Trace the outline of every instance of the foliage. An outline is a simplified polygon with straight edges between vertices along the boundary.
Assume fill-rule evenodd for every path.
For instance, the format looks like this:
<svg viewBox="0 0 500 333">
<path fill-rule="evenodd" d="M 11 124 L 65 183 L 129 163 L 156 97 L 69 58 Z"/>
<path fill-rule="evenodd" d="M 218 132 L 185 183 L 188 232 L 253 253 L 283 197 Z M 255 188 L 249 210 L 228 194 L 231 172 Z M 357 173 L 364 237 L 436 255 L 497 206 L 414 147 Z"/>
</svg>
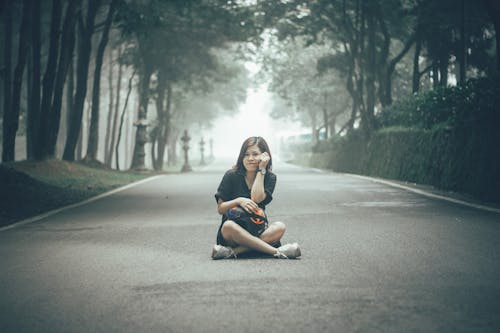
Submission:
<svg viewBox="0 0 500 333">
<path fill-rule="evenodd" d="M 343 78 L 345 91 L 350 94 L 352 110 L 351 117 L 345 126 L 350 131 L 359 120 L 367 135 L 376 127 L 374 115 L 394 101 L 406 97 L 410 92 L 446 85 L 451 82 L 462 80 L 462 76 L 475 77 L 490 75 L 494 70 L 494 28 L 482 2 L 444 0 L 440 1 L 425 0 L 349 1 L 316 0 L 312 1 L 290 0 L 280 2 L 261 0 L 261 11 L 274 19 L 268 19 L 280 43 L 287 44 L 301 38 L 307 46 L 325 46 L 329 50 L 316 59 L 318 72 L 331 77 Z M 296 107 L 281 110 L 293 118 L 297 116 Z M 321 75 L 309 81 L 308 87 L 321 80 Z M 281 83 L 279 66 L 273 78 Z M 311 95 L 310 100 L 322 99 Z M 462 58 L 466 52 L 467 60 Z M 317 101 L 309 103 L 315 106 Z M 302 121 L 309 119 L 297 118 Z"/>
<path fill-rule="evenodd" d="M 500 196 L 497 190 L 500 185 L 500 160 L 496 152 L 496 143 L 499 139 L 499 135 L 494 133 L 490 125 L 466 132 L 458 129 L 436 128 L 429 130 L 405 128 L 399 128 L 377 132 L 370 142 L 370 148 L 367 152 L 361 172 L 370 175 L 424 184 L 430 184 L 442 189 L 471 194 L 480 199 L 500 203 Z"/>
<path fill-rule="evenodd" d="M 359 130 L 352 132 L 348 135 L 331 139 L 319 152 L 323 151 L 324 160 L 316 163 L 324 163 L 326 158 L 328 167 L 336 171 L 363 174 L 417 183 L 433 185 L 441 189 L 471 194 L 480 199 L 500 203 L 500 157 L 497 152 L 500 139 L 500 133 L 497 128 L 500 121 L 500 85 L 497 77 L 470 80 L 465 86 L 438 89 L 406 100 L 384 111 L 379 118 L 379 128 L 367 142 Z"/>
<path fill-rule="evenodd" d="M 248 7 L 239 3 L 216 0 L 206 1 L 199 0 L 191 1 L 167 1 L 151 0 L 143 2 L 130 2 L 120 10 L 119 24 L 129 43 L 128 49 L 134 60 L 133 64 L 139 71 L 141 81 L 139 91 L 140 106 L 138 118 L 145 121 L 150 97 L 157 97 L 157 115 L 153 130 L 156 134 L 151 136 L 152 142 L 158 142 L 157 156 L 154 168 L 161 168 L 167 137 L 178 127 L 188 128 L 192 123 L 202 119 L 210 121 L 221 108 L 215 107 L 200 107 L 202 96 L 211 93 L 219 83 L 226 83 L 236 76 L 235 67 L 225 65 L 217 51 L 227 48 L 236 42 L 245 43 L 254 38 L 258 30 L 253 23 L 253 13 Z M 142 155 L 145 135 L 137 131 L 132 168 L 143 168 Z M 157 86 L 151 87 L 150 80 L 156 76 Z M 224 103 L 234 103 L 229 99 L 224 97 Z M 192 111 L 192 115 L 186 114 L 185 109 Z M 241 93 L 237 91 L 234 96 L 240 97 Z M 163 106 L 163 101 L 167 101 L 167 106 Z M 172 104 L 174 111 L 169 110 Z M 187 103 L 185 97 L 190 98 Z M 176 117 L 170 118 L 173 113 Z"/>
<path fill-rule="evenodd" d="M 247 82 L 232 64 L 233 60 L 220 57 L 220 49 L 240 50 L 236 57 L 264 61 L 262 65 L 272 78 L 271 89 L 281 97 L 273 114 L 278 117 L 292 118 L 315 129 L 340 127 L 353 130 L 359 125 L 370 130 L 386 126 L 414 126 L 431 130 L 438 126 L 445 127 L 469 124 L 482 114 L 479 106 L 485 99 L 473 95 L 467 100 L 468 88 L 443 88 L 447 83 L 462 82 L 458 74 L 465 66 L 467 77 L 489 76 L 494 70 L 495 48 L 495 16 L 486 10 L 484 4 L 493 1 L 375 0 L 369 1 L 321 0 L 257 0 L 253 1 L 237 0 L 142 0 L 138 1 L 120 1 L 112 32 L 112 47 L 125 47 L 124 63 L 135 68 L 143 82 L 139 86 L 139 110 L 147 110 L 151 98 L 173 91 L 172 110 L 179 115 L 172 118 L 172 127 L 183 127 L 200 119 L 214 118 L 219 112 L 235 109 L 238 102 L 244 99 L 243 91 Z M 2 17 L 12 19 L 13 27 L 1 31 L 3 76 L 7 77 L 22 62 L 21 55 L 29 49 L 23 45 L 40 45 L 41 58 L 30 51 L 27 57 L 27 75 L 12 75 L 22 81 L 20 114 L 12 113 L 14 119 L 8 119 L 8 107 L 2 105 L 3 125 L 12 130 L 8 137 L 14 140 L 16 134 L 22 134 L 15 123 L 26 124 L 21 118 L 31 110 L 35 113 L 33 93 L 40 91 L 27 84 L 39 85 L 41 80 L 35 73 L 33 66 L 52 69 L 56 54 L 49 42 L 60 38 L 61 48 L 68 63 L 90 50 L 97 39 L 89 33 L 95 29 L 93 23 L 84 24 L 84 16 L 95 11 L 97 16 L 95 33 L 100 31 L 103 15 L 111 2 L 94 0 L 76 2 L 65 0 L 47 2 L 25 1 L 29 6 L 40 4 L 40 25 L 33 30 L 34 21 L 30 19 L 23 25 L 22 2 L 12 2 L 13 12 L 3 8 Z M 68 27 L 74 27 L 76 20 L 81 32 L 88 31 L 87 45 L 78 52 L 72 52 L 72 42 L 84 40 L 51 14 L 52 5 L 67 18 Z M 395 100 L 402 100 L 411 90 L 434 89 L 437 84 L 442 86 L 431 92 L 403 102 L 396 109 L 386 108 Z M 69 108 L 68 113 L 81 112 L 87 84 L 80 82 L 78 90 L 78 108 Z M 71 126 L 69 151 L 73 151 L 83 118 L 75 117 L 78 126 Z M 155 77 L 165 77 L 164 92 L 157 92 L 149 80 Z M 3 145 L 13 151 L 15 140 L 3 141 Z M 36 137 L 35 128 L 27 127 L 27 137 Z M 86 77 L 88 70 L 83 65 L 78 77 Z M 59 130 L 51 127 L 49 135 L 56 138 Z M 55 26 L 62 34 L 50 34 L 50 28 Z M 36 32 L 41 32 L 41 42 L 34 43 Z M 272 56 L 261 55 L 264 48 L 269 48 Z M 208 97 L 219 99 L 219 103 L 207 103 Z M 8 54 L 12 54 L 12 66 L 7 66 Z M 64 85 L 63 81 L 56 90 L 62 95 Z M 61 66 L 60 77 L 67 77 Z M 60 124 L 59 117 L 53 117 L 54 123 Z M 40 119 L 39 124 L 46 123 L 47 119 Z M 337 126 L 341 120 L 346 126 Z M 53 99 L 47 94 L 45 101 Z M 50 76 L 46 75 L 48 88 Z M 235 88 L 231 96 L 230 86 Z"/>
<path fill-rule="evenodd" d="M 278 27 L 278 35 L 281 39 L 301 37 L 306 40 L 306 45 L 316 46 L 323 45 L 328 51 L 316 58 L 315 66 L 322 75 L 315 78 L 310 82 L 319 81 L 325 76 L 332 78 L 343 78 L 342 93 L 350 95 L 352 111 L 347 126 L 351 130 L 359 114 L 362 124 L 368 135 L 373 125 L 373 116 L 377 104 L 387 105 L 392 102 L 391 87 L 391 80 L 396 64 L 409 49 L 413 40 L 412 35 L 413 19 L 404 8 L 404 2 L 396 0 L 386 1 L 354 2 L 317 0 L 305 3 L 301 1 L 287 1 L 288 5 L 287 14 L 283 16 Z M 392 45 L 395 41 L 401 41 L 403 45 L 402 50 L 395 51 Z"/>
<path fill-rule="evenodd" d="M 494 58 L 490 52 L 493 42 L 493 27 L 484 6 L 481 2 L 462 1 L 450 0 L 433 1 L 429 0 L 421 0 L 415 10 L 418 21 L 417 31 L 426 48 L 425 55 L 429 62 L 435 62 L 437 66 L 443 65 L 445 70 L 449 70 L 448 66 L 450 62 L 459 62 L 463 46 L 460 34 L 463 28 L 466 35 L 466 45 L 468 49 L 467 66 L 475 69 L 482 73 L 494 73 Z"/>
<path fill-rule="evenodd" d="M 383 110 L 377 117 L 379 127 L 385 127 L 398 126 L 419 128 L 426 129 L 432 129 L 436 127 L 446 127 L 455 128 L 461 126 L 465 128 L 477 125 L 480 120 L 486 118 L 494 109 L 493 105 L 500 105 L 500 84 L 497 77 L 472 79 L 462 86 L 436 88 L 425 93 L 407 98 Z"/>
<path fill-rule="evenodd" d="M 304 37 L 298 37 L 280 42 L 275 37 L 269 36 L 269 49 L 266 54 L 262 54 L 264 65 L 263 71 L 270 76 L 269 90 L 275 93 L 275 101 L 271 116 L 275 118 L 293 119 L 314 130 L 324 126 L 324 111 L 329 119 L 345 112 L 348 105 L 345 90 L 337 75 L 320 75 L 317 69 L 318 60 L 331 52 L 330 46 L 314 44 L 308 46 Z"/>
<path fill-rule="evenodd" d="M 118 17 L 119 26 L 125 36 L 129 37 L 129 52 L 135 49 L 136 63 L 147 62 L 157 69 L 161 69 L 168 73 L 170 83 L 193 79 L 193 75 L 197 74 L 193 82 L 197 82 L 217 67 L 217 61 L 211 49 L 225 46 L 228 41 L 245 41 L 255 34 L 248 23 L 242 29 L 241 22 L 248 21 L 249 12 L 237 7 L 227 7 L 224 1 L 166 1 L 152 0 L 145 2 L 132 2 L 122 8 Z"/>
</svg>

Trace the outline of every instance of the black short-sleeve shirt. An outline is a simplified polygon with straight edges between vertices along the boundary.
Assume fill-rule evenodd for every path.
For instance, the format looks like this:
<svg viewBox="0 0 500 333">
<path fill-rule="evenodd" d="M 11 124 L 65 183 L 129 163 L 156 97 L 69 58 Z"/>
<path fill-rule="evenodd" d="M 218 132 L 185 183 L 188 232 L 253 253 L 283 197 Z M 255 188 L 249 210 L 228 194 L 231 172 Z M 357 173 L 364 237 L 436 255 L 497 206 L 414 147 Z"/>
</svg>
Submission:
<svg viewBox="0 0 500 333">
<path fill-rule="evenodd" d="M 244 173 L 231 169 L 224 174 L 224 175 L 215 195 L 215 199 L 218 203 L 218 200 L 229 201 L 239 197 L 251 198 L 251 189 L 249 189 L 246 183 Z M 264 210 L 265 206 L 271 202 L 273 198 L 272 196 L 276 183 L 276 175 L 268 170 L 264 178 L 264 189 L 267 197 L 257 205 Z M 222 221 L 224 222 L 227 218 L 223 214 Z"/>
</svg>

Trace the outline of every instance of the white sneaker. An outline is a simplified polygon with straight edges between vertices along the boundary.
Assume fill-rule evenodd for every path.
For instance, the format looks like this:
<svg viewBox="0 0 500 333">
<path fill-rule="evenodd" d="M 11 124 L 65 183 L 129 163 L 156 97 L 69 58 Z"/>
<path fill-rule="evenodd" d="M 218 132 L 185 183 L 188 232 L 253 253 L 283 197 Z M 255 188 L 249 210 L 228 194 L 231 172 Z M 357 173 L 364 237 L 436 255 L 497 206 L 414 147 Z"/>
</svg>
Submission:
<svg viewBox="0 0 500 333">
<path fill-rule="evenodd" d="M 301 256 L 301 251 L 299 245 L 296 243 L 290 243 L 292 244 L 287 244 L 283 245 L 278 248 L 278 252 L 274 255 L 276 258 L 283 259 L 293 259 Z"/>
<path fill-rule="evenodd" d="M 216 260 L 219 259 L 237 258 L 237 257 L 232 248 L 223 246 L 221 245 L 214 245 L 212 252 L 212 259 Z"/>
</svg>

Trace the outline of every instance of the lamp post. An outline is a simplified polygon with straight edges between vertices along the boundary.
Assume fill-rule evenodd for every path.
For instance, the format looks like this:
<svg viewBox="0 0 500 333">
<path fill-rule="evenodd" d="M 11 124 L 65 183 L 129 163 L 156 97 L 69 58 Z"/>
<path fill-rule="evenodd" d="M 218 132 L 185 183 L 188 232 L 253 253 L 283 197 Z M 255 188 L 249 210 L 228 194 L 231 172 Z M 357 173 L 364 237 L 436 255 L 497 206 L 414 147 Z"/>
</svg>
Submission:
<svg viewBox="0 0 500 333">
<path fill-rule="evenodd" d="M 201 158 L 200 165 L 206 165 L 204 157 L 204 150 L 205 142 L 203 138 L 204 137 L 202 137 L 199 143 L 200 147 Z"/>
<path fill-rule="evenodd" d="M 183 142 L 184 158 L 184 164 L 181 170 L 181 172 L 189 172 L 193 170 L 189 164 L 188 156 L 189 144 L 190 139 L 191 139 L 188 134 L 187 129 L 186 131 L 185 129 L 184 134 L 181 138 L 182 142 Z"/>
<path fill-rule="evenodd" d="M 145 114 L 144 110 L 141 106 L 139 114 L 139 119 L 133 125 L 137 127 L 136 136 L 136 141 L 134 149 L 133 158 L 131 168 L 137 170 L 145 170 L 145 152 L 144 147 L 148 140 L 147 130 L 148 124 Z"/>
</svg>

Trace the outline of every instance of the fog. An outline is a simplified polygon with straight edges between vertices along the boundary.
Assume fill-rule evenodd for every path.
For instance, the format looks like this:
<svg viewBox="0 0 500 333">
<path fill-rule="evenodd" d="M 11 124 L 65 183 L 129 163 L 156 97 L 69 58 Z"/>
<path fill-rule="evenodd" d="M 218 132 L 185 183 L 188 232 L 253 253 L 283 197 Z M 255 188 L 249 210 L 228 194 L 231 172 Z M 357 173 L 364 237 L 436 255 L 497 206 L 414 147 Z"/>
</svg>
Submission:
<svg viewBox="0 0 500 333">
<path fill-rule="evenodd" d="M 222 117 L 215 121 L 213 129 L 208 133 L 208 137 L 213 139 L 213 151 L 216 158 L 229 159 L 236 161 L 241 145 L 246 138 L 253 136 L 261 136 L 267 140 L 274 159 L 279 158 L 280 145 L 288 136 L 305 130 L 299 124 L 288 120 L 276 120 L 271 118 L 270 114 L 273 107 L 272 95 L 267 90 L 266 85 L 262 85 L 256 89 L 250 89 L 247 93 L 247 99 L 233 115 Z"/>
</svg>

